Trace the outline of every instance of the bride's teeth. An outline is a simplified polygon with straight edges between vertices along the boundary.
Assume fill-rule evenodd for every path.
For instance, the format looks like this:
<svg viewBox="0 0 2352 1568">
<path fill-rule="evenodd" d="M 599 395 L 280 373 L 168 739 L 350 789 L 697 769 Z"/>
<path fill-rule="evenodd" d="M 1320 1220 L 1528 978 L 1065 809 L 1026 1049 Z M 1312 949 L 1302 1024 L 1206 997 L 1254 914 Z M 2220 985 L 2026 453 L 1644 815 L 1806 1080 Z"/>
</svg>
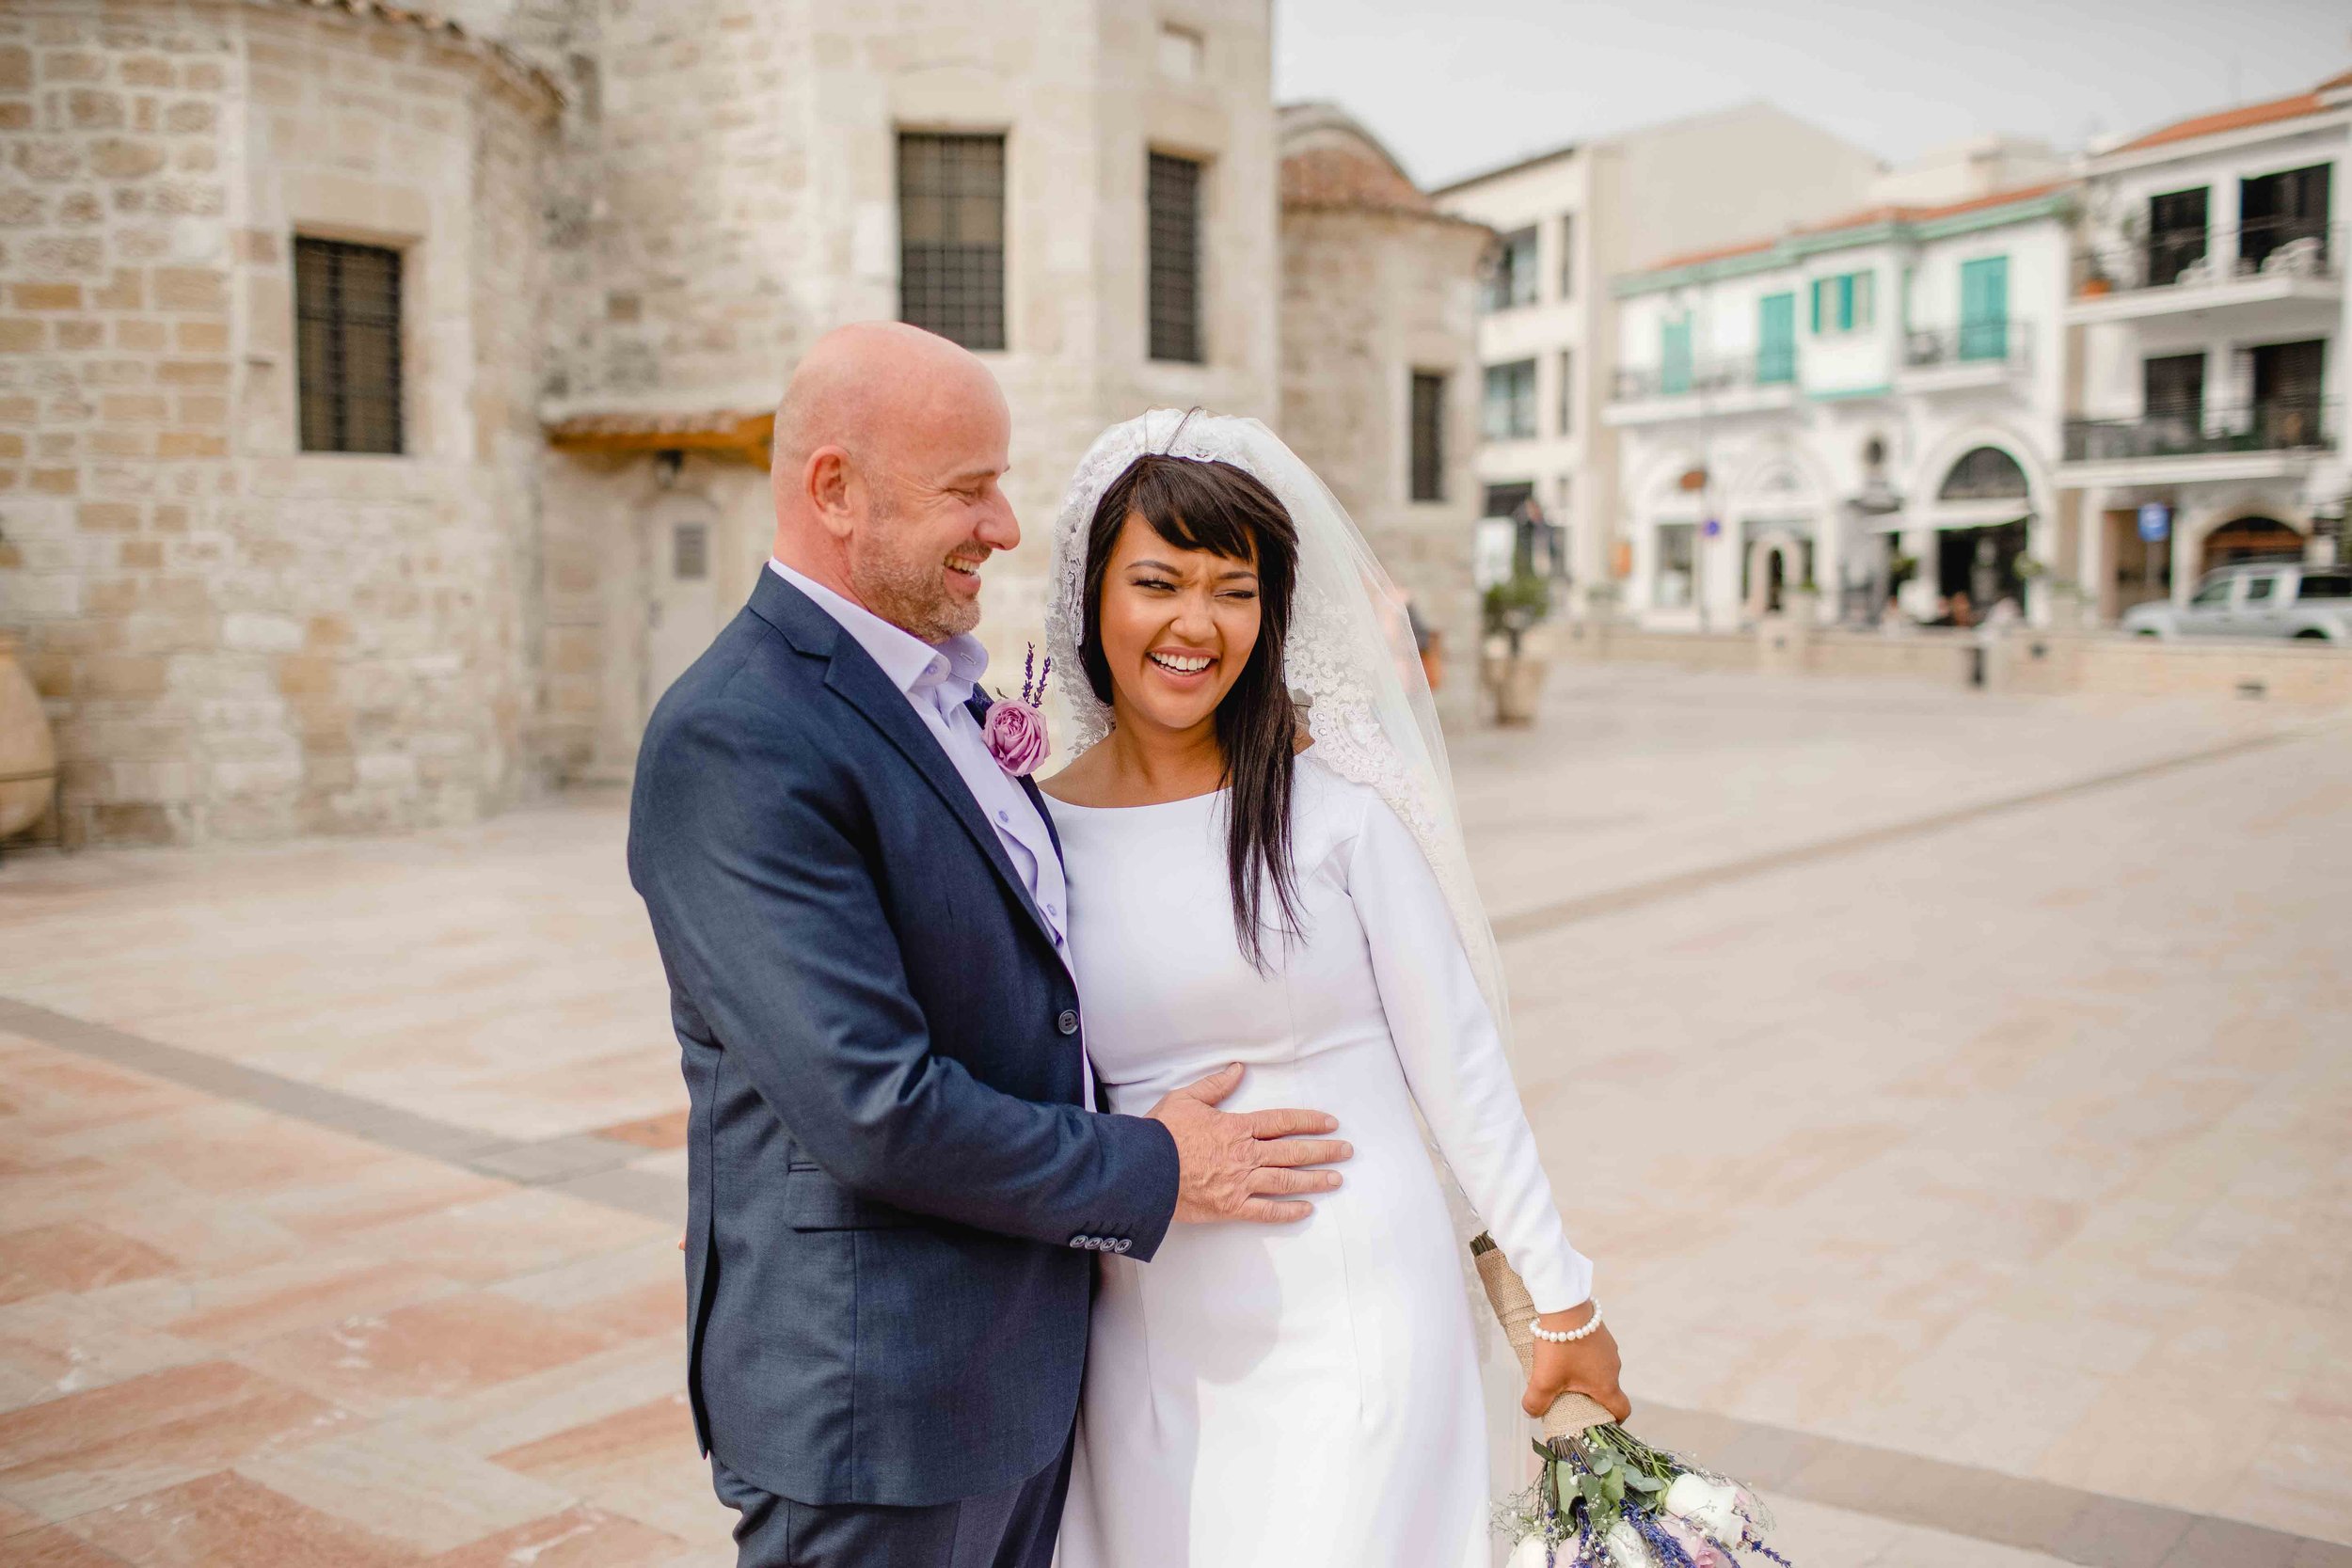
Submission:
<svg viewBox="0 0 2352 1568">
<path fill-rule="evenodd" d="M 1156 663 L 1176 673 L 1188 673 L 1204 671 L 1212 661 L 1208 656 L 1186 657 L 1181 656 L 1169 656 L 1153 653 L 1148 656 Z"/>
</svg>

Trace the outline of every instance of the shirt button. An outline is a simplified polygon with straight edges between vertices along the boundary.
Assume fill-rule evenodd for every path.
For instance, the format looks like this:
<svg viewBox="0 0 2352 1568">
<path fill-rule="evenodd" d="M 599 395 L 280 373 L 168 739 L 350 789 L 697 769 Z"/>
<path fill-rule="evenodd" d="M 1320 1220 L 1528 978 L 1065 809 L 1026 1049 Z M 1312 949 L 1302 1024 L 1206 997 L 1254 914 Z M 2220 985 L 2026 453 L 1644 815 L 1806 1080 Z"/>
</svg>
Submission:
<svg viewBox="0 0 2352 1568">
<path fill-rule="evenodd" d="M 1003 809 L 999 809 L 996 814 L 997 821 L 1001 824 L 1009 825 L 1009 812 Z"/>
<path fill-rule="evenodd" d="M 1057 1024 L 1059 1033 L 1065 1036 L 1074 1035 L 1078 1031 L 1079 1023 L 1078 1014 L 1073 1010 L 1065 1009 L 1057 1016 Z"/>
</svg>

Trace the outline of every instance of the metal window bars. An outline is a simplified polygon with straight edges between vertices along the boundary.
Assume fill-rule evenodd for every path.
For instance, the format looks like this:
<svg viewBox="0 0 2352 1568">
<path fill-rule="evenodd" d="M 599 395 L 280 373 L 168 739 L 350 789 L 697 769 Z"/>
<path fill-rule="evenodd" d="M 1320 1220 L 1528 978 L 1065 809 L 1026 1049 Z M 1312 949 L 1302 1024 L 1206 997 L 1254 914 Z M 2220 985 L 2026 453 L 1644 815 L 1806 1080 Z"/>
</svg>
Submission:
<svg viewBox="0 0 2352 1568">
<path fill-rule="evenodd" d="M 404 450 L 401 288 L 402 258 L 398 251 L 384 247 L 297 236 L 294 245 L 300 445 L 307 452 L 398 453 Z"/>
<path fill-rule="evenodd" d="M 905 134 L 898 136 L 898 161 L 900 256 L 900 319 L 977 351 L 1001 351 L 1007 347 L 1005 253 L 1006 140 L 1002 135 Z"/>
<path fill-rule="evenodd" d="M 1148 241 L 1148 328 L 1150 358 L 1156 360 L 1198 363 L 1203 360 L 1200 292 L 1200 192 L 1202 166 L 1197 161 L 1152 151 L 1149 156 L 1147 175 Z"/>
</svg>

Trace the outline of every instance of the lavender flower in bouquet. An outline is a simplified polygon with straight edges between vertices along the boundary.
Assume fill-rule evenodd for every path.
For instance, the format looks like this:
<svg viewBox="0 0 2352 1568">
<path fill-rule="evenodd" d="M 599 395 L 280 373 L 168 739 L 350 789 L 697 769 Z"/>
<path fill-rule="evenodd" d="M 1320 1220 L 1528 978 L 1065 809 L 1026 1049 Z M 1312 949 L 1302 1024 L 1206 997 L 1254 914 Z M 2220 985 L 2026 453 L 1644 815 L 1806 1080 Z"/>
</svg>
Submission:
<svg viewBox="0 0 2352 1568">
<path fill-rule="evenodd" d="M 1753 1553 L 1785 1568 L 1790 1565 L 1762 1539 L 1771 1519 L 1753 1494 L 1730 1480 L 1641 1441 L 1580 1395 L 1567 1394 L 1545 1417 L 1546 1438 L 1534 1446 L 1543 1465 L 1538 1481 L 1497 1509 L 1496 1528 L 1516 1543 L 1506 1568 L 1737 1568 L 1737 1551 Z M 1483 1285 L 1523 1369 L 1532 1365 L 1534 1307 L 1523 1284 L 1490 1238 L 1482 1234 L 1470 1244 Z"/>
</svg>

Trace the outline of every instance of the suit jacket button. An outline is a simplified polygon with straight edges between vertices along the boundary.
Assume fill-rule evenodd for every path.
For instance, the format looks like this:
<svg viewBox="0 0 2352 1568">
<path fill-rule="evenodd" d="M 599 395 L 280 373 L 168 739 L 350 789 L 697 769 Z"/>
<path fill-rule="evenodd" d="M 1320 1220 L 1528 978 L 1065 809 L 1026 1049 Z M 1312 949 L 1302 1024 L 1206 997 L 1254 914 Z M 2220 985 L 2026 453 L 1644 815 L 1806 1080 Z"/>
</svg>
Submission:
<svg viewBox="0 0 2352 1568">
<path fill-rule="evenodd" d="M 1060 1012 L 1057 1021 L 1057 1026 L 1060 1034 L 1064 1036 L 1073 1035 L 1079 1030 L 1079 1016 L 1074 1010 L 1066 1009 Z"/>
<path fill-rule="evenodd" d="M 1091 1239 L 1082 1235 L 1071 1237 L 1069 1246 L 1073 1249 L 1083 1249 L 1089 1247 Z"/>
<path fill-rule="evenodd" d="M 1131 1240 L 1122 1238 L 1118 1240 L 1114 1244 L 1113 1249 L 1116 1253 L 1124 1254 L 1130 1251 L 1132 1244 Z"/>
</svg>

